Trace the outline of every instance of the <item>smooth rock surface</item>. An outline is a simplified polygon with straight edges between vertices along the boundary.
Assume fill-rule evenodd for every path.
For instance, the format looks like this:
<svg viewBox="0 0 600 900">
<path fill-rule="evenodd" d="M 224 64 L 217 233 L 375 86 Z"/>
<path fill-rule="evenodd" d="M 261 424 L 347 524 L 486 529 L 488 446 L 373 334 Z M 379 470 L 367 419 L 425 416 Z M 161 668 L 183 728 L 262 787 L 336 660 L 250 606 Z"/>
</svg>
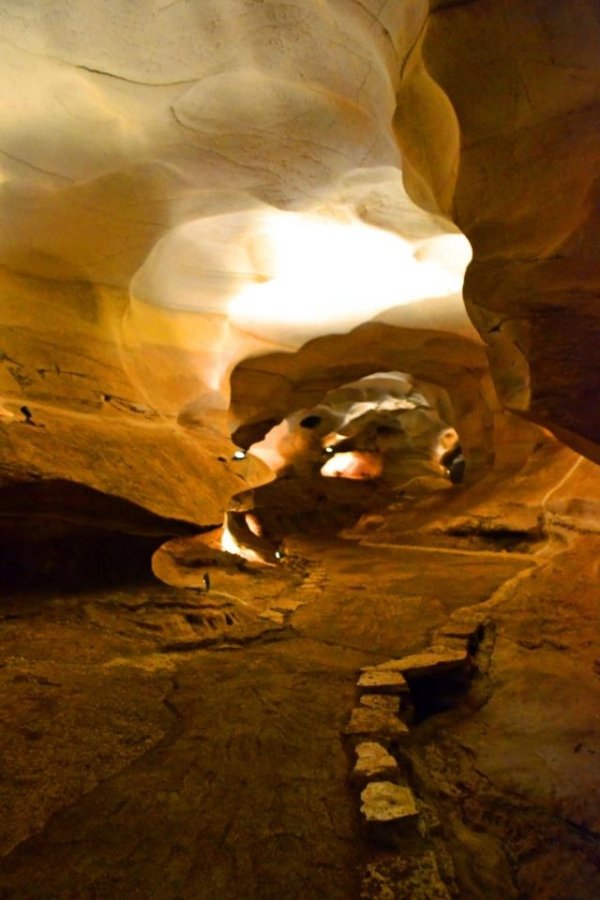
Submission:
<svg viewBox="0 0 600 900">
<path fill-rule="evenodd" d="M 380 740 L 387 744 L 408 737 L 409 730 L 405 723 L 386 710 L 359 706 L 352 710 L 350 721 L 343 731 L 346 735 L 354 737 L 361 736 L 375 740 Z"/>
<path fill-rule="evenodd" d="M 387 661 L 381 664 L 374 670 L 374 674 L 383 673 L 385 678 L 385 673 L 398 672 L 409 678 L 417 678 L 436 674 L 464 667 L 468 662 L 468 654 L 466 650 L 441 650 L 435 651 L 427 651 L 400 658 Z M 373 674 L 373 672 L 366 672 L 365 675 Z"/>
<path fill-rule="evenodd" d="M 439 875 L 452 893 L 453 878 L 463 896 L 544 896 L 550 870 L 555 894 L 597 900 L 600 857 L 593 816 L 596 773 L 598 685 L 592 670 L 600 654 L 595 607 L 598 570 L 595 536 L 587 534 L 557 556 L 547 553 L 526 565 L 504 553 L 482 559 L 478 550 L 457 555 L 411 548 L 398 558 L 386 549 L 334 542 L 326 553 L 326 537 L 301 541 L 309 567 L 263 571 L 263 576 L 217 570 L 209 596 L 165 586 L 95 591 L 91 595 L 51 593 L 2 597 L 3 757 L 10 779 L 2 784 L 3 824 L 0 893 L 22 900 L 94 896 L 102 900 L 132 895 L 189 898 L 238 897 L 241 870 L 246 896 L 262 900 L 267 883 L 277 895 L 301 900 L 319 892 L 344 900 L 360 893 L 357 856 L 371 863 L 357 826 L 357 803 L 347 784 L 351 766 L 339 736 L 355 699 L 357 670 L 394 652 L 407 655 L 428 644 L 430 635 L 466 597 L 502 626 L 484 678 L 475 681 L 456 716 L 432 716 L 414 728 L 402 746 L 418 796 L 442 824 L 428 840 L 433 840 Z M 285 596 L 304 599 L 286 631 L 256 618 L 259 610 Z M 390 889 L 417 891 L 406 849 L 392 855 L 399 863 L 390 869 Z M 302 590 L 298 571 L 311 571 L 321 590 Z M 370 592 L 350 590 L 368 563 Z M 337 624 L 338 643 L 322 625 L 327 619 Z M 439 579 L 450 587 L 444 605 L 440 604 Z M 397 565 L 392 588 L 383 561 Z M 580 657 L 591 676 L 582 680 Z"/>
<path fill-rule="evenodd" d="M 12 0 L 0 8 L 0 551 L 0 896 L 9 900 L 327 900 L 464 897 L 468 900 L 596 900 L 600 895 L 598 604 L 600 512 L 599 310 L 600 24 L 597 1 L 331 0 L 139 0 Z M 348 752 L 361 733 L 343 739 L 360 669 L 408 676 L 415 708 L 410 738 L 397 742 L 422 812 L 418 829 L 361 830 Z M 352 713 L 356 725 L 406 734 L 389 704 L 365 701 Z M 244 451 L 269 436 L 276 466 Z M 380 379 L 376 411 L 364 381 Z M 322 412 L 317 431 L 300 423 Z"/>
<path fill-rule="evenodd" d="M 578 451 L 598 460 L 600 422 L 590 399 L 598 393 L 600 371 L 592 350 L 599 340 L 597 235 L 599 226 L 598 211 L 593 202 L 599 175 L 598 103 L 600 96 L 600 27 L 595 0 L 584 0 L 573 17 L 568 0 L 539 5 L 520 0 L 507 5 L 501 0 L 484 4 L 444 2 L 432 4 L 428 20 L 404 69 L 396 118 L 408 191 L 426 206 L 448 212 L 472 242 L 474 257 L 465 281 L 465 298 L 471 316 L 488 345 L 494 380 L 503 403 L 549 428 Z M 436 125 L 440 139 L 432 144 L 424 137 Z"/>
<path fill-rule="evenodd" d="M 405 678 L 399 671 L 388 671 L 381 669 L 376 669 L 364 672 L 360 675 L 357 685 L 358 689 L 365 693 L 396 694 L 400 694 L 408 692 L 409 688 Z"/>
</svg>

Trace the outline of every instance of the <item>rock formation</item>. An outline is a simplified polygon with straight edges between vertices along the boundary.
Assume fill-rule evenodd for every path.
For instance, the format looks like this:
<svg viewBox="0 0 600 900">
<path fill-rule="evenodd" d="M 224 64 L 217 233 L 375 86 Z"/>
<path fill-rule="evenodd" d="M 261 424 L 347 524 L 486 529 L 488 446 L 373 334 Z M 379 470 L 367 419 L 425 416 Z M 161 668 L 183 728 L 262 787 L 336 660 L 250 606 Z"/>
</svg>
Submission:
<svg viewBox="0 0 600 900">
<path fill-rule="evenodd" d="M 596 594 L 600 496 L 598 241 L 600 18 L 596 1 L 462 0 L 179 0 L 164 2 L 10 0 L 0 11 L 3 112 L 0 127 L 0 675 L 3 716 L 0 851 L 0 896 L 15 898 L 233 898 L 303 898 L 595 898 L 600 895 L 596 757 L 600 750 Z"/>
</svg>

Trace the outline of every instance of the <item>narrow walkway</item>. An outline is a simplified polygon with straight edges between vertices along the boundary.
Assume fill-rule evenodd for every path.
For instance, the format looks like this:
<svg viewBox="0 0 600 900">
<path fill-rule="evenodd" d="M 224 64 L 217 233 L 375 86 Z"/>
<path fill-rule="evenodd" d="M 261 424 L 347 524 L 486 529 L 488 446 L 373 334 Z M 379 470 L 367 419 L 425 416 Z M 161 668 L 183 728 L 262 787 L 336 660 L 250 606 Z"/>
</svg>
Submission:
<svg viewBox="0 0 600 900">
<path fill-rule="evenodd" d="M 353 705 L 357 669 L 370 661 L 425 646 L 428 634 L 455 608 L 484 600 L 525 565 L 503 553 L 496 559 L 474 557 L 468 564 L 451 554 L 433 555 L 413 547 L 393 555 L 389 549 L 334 541 L 326 547 L 304 542 L 302 549 L 315 562 L 314 577 L 295 591 L 304 604 L 288 617 L 286 628 L 240 650 L 204 650 L 159 656 L 130 635 L 120 620 L 90 623 L 62 610 L 59 599 L 33 618 L 13 622 L 3 638 L 12 648 L 4 673 L 7 708 L 3 719 L 15 723 L 7 745 L 9 770 L 2 785 L 8 805 L 23 821 L 20 841 L 0 863 L 0 897 L 15 900 L 118 900 L 314 900 L 350 900 L 358 896 L 361 859 L 364 852 L 354 797 L 348 786 L 349 765 L 339 734 Z M 9 766 L 25 752 L 29 763 L 20 786 Z"/>
</svg>

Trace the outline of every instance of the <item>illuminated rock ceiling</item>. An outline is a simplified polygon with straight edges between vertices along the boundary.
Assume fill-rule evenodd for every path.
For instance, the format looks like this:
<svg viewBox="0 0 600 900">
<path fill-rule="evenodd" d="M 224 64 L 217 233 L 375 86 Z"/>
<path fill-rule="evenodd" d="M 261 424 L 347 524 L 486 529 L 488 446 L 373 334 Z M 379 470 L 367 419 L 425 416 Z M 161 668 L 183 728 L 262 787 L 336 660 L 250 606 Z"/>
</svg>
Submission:
<svg viewBox="0 0 600 900">
<path fill-rule="evenodd" d="M 584 4 L 572 22 L 565 2 L 542 7 L 518 3 L 506 22 L 501 1 L 482 5 L 420 2 L 204 2 L 104 4 L 20 1 L 4 4 L 1 14 L 5 102 L 2 126 L 2 230 L 0 258 L 5 266 L 3 317 L 19 330 L 70 333 L 69 350 L 93 338 L 118 349 L 129 380 L 161 414 L 228 406 L 230 372 L 238 360 L 274 349 L 296 349 L 309 338 L 350 329 L 373 318 L 402 327 L 437 329 L 478 340 L 458 296 L 471 247 L 455 226 L 464 231 L 476 250 L 467 281 L 467 308 L 491 348 L 493 373 L 503 401 L 549 425 L 586 452 L 597 435 L 587 402 L 598 386 L 586 351 L 598 334 L 591 293 L 596 229 L 593 200 L 598 142 L 596 127 L 598 23 L 593 4 Z M 38 373 L 18 371 L 31 399 L 40 389 Z M 11 413 L 16 374 L 5 374 L 3 386 Z M 43 370 L 44 358 L 17 363 Z M 565 370 L 567 390 L 552 373 Z"/>
<path fill-rule="evenodd" d="M 50 14 L 46 2 L 9 5 L 3 12 L 3 79 L 11 87 L 2 140 L 4 184 L 2 261 L 13 271 L 55 280 L 109 286 L 131 293 L 116 323 L 127 346 L 162 343 L 185 349 L 208 406 L 227 406 L 229 372 L 238 359 L 271 346 L 295 348 L 311 337 L 352 328 L 375 315 L 393 317 L 396 307 L 410 303 L 412 323 L 429 325 L 437 315 L 460 332 L 474 334 L 459 297 L 470 246 L 448 221 L 422 211 L 409 200 L 402 182 L 400 156 L 392 125 L 400 67 L 422 27 L 426 11 L 424 3 L 385 4 L 380 13 L 360 4 L 219 2 L 210 3 L 104 4 L 100 12 L 91 4 L 57 3 Z"/>
<path fill-rule="evenodd" d="M 504 4 L 397 2 L 193 2 L 125 4 L 29 1 L 6 3 L 0 13 L 5 104 L 1 133 L 2 313 L 5 335 L 0 373 L 3 422 L 22 423 L 24 401 L 45 430 L 13 429 L 1 462 L 8 480 L 65 479 L 129 499 L 157 513 L 209 525 L 218 521 L 232 492 L 270 478 L 256 457 L 252 471 L 229 466 L 231 432 L 248 447 L 289 414 L 318 405 L 327 392 L 376 371 L 404 371 L 447 392 L 452 409 L 447 425 L 457 428 L 474 474 L 501 460 L 515 440 L 525 457 L 540 435 L 506 414 L 507 408 L 547 427 L 571 445 L 595 459 L 598 320 L 594 297 L 598 138 L 597 117 L 599 24 L 591 2 L 571 21 L 566 2 L 543 7 L 517 2 L 507 19 Z M 172 487 L 179 465 L 197 472 L 194 498 Z M 139 449 L 134 462 L 121 462 L 133 433 Z M 88 447 L 105 445 L 90 467 Z"/>
<path fill-rule="evenodd" d="M 599 358 L 600 10 L 596 0 L 6 0 L 0 4 L 0 746 L 0 894 L 1 898 L 197 900 L 380 900 L 384 897 L 538 900 L 596 900 L 600 895 L 599 736 L 600 372 Z"/>
</svg>

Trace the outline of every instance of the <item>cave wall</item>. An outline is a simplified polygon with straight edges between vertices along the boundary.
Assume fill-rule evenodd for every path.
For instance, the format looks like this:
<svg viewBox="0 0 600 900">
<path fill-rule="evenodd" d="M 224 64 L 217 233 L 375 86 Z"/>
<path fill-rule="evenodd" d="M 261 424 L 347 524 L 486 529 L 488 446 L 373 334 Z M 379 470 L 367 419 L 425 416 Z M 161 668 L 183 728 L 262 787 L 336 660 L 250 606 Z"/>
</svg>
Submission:
<svg viewBox="0 0 600 900">
<path fill-rule="evenodd" d="M 464 704 L 414 731 L 401 763 L 422 804 L 423 831 L 392 859 L 390 878 L 363 881 L 364 890 L 420 896 L 599 896 L 596 785 L 600 485 L 598 470 L 596 261 L 598 2 L 558 0 L 264 0 L 103 0 L 7 0 L 0 10 L 2 118 L 0 144 L 0 567 L 4 755 L 1 895 L 44 896 L 257 896 L 353 896 L 369 851 L 358 831 L 358 806 L 347 787 L 352 755 L 344 745 L 360 668 L 443 641 L 443 653 L 475 654 L 479 677 Z M 376 371 L 400 369 L 446 392 L 468 462 L 466 485 L 392 494 L 387 485 L 329 479 L 275 481 L 256 457 L 232 458 L 291 412 L 317 405 L 330 390 Z M 231 532 L 268 566 L 225 556 L 218 548 L 225 511 Z M 435 877 L 421 882 L 411 850 L 433 835 L 424 857 Z"/>
<path fill-rule="evenodd" d="M 599 270 L 597 261 L 599 152 L 598 105 L 600 94 L 600 15 L 595 0 L 578 4 L 576 15 L 567 0 L 554 3 L 489 1 L 472 3 L 432 2 L 427 22 L 406 65 L 398 96 L 397 133 L 404 156 L 405 181 L 412 196 L 425 205 L 450 215 L 472 242 L 474 257 L 467 272 L 464 291 L 467 309 L 488 347 L 494 382 L 504 405 L 548 427 L 577 450 L 597 460 L 600 425 L 594 399 L 600 386 L 600 372 L 596 350 L 600 334 L 597 298 Z"/>
<path fill-rule="evenodd" d="M 448 390 L 473 477 L 495 468 L 517 469 L 547 436 L 519 417 L 551 429 L 557 437 L 595 460 L 598 431 L 595 397 L 598 390 L 594 190 L 597 165 L 598 17 L 595 3 L 584 3 L 575 18 L 566 4 L 483 2 L 314 3 L 138 4 L 134 10 L 115 0 L 97 10 L 90 4 L 28 2 L 6 4 L 2 11 L 6 108 L 0 143 L 2 157 L 0 271 L 0 472 L 4 485 L 45 479 L 76 483 L 144 507 L 154 514 L 204 527 L 219 523 L 232 495 L 269 480 L 270 474 L 256 459 L 232 466 L 230 437 L 319 401 L 326 390 L 377 369 L 405 369 Z M 470 251 L 459 230 L 467 235 L 474 253 L 465 281 L 466 316 L 459 288 Z M 35 428 L 25 422 L 21 406 L 32 410 Z"/>
<path fill-rule="evenodd" d="M 468 247 L 454 225 L 412 204 L 402 183 L 399 154 L 391 126 L 399 64 L 411 47 L 426 15 L 426 3 L 388 4 L 304 3 L 198 2 L 165 5 L 152 0 L 132 6 L 115 0 L 103 4 L 31 1 L 5 4 L 0 12 L 5 107 L 0 132 L 0 221 L 0 475 L 6 484 L 45 479 L 76 483 L 142 505 L 158 515 L 206 526 L 220 521 L 231 494 L 271 477 L 257 460 L 230 467 L 229 376 L 238 360 L 279 350 L 293 351 L 308 338 L 356 326 L 373 315 L 393 316 L 398 305 L 408 304 L 417 326 L 440 314 L 447 328 L 476 339 L 458 293 Z M 290 284 L 306 273 L 293 318 L 280 320 L 277 312 L 288 307 Z M 286 269 L 291 246 L 301 242 L 300 252 Z M 33 414 L 33 428 L 23 416 L 22 405 Z M 315 294 L 311 314 L 300 309 Z M 319 266 L 305 264 L 317 252 Z"/>
</svg>

